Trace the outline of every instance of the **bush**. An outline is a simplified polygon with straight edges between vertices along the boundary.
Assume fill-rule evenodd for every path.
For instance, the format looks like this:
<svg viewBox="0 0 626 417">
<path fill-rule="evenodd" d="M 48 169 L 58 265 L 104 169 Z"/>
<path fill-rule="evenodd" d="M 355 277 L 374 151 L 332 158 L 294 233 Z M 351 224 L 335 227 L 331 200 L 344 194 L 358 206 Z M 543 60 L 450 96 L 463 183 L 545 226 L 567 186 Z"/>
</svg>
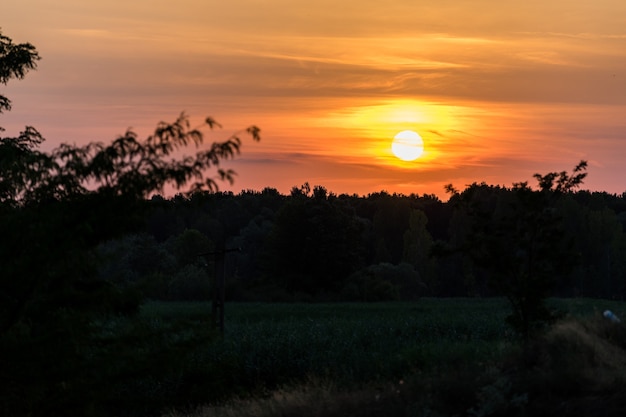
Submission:
<svg viewBox="0 0 626 417">
<path fill-rule="evenodd" d="M 210 299 L 211 293 L 211 284 L 207 272 L 201 267 L 191 264 L 187 264 L 175 274 L 169 283 L 168 288 L 168 297 L 170 300 L 185 301 L 206 301 Z"/>
<path fill-rule="evenodd" d="M 343 295 L 347 300 L 354 301 L 393 301 L 397 300 L 410 301 L 417 300 L 421 295 L 425 287 L 420 279 L 419 274 L 409 263 L 402 263 L 395 265 L 388 263 L 381 263 L 379 264 L 371 265 L 358 271 L 350 276 L 343 288 Z"/>
</svg>

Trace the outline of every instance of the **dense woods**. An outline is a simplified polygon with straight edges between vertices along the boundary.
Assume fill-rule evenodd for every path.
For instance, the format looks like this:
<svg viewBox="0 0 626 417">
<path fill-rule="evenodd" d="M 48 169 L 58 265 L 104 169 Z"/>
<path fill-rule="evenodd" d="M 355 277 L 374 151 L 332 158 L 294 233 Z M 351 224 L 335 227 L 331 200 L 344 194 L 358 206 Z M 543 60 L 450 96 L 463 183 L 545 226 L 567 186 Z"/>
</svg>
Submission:
<svg viewBox="0 0 626 417">
<path fill-rule="evenodd" d="M 538 201 L 541 218 L 532 217 L 531 208 L 515 203 L 518 189 L 474 183 L 444 202 L 432 195 L 400 195 L 381 192 L 365 196 L 332 194 L 323 187 L 304 184 L 285 196 L 270 187 L 260 191 L 201 193 L 167 199 L 157 196 L 151 199 L 144 232 L 105 242 L 98 247 L 100 277 L 120 285 L 136 287 L 148 298 L 164 300 L 187 300 L 208 299 L 213 268 L 197 255 L 221 243 L 241 250 L 226 255 L 227 296 L 229 300 L 304 301 L 347 301 L 409 300 L 425 296 L 492 296 L 502 289 L 497 274 L 511 277 L 515 273 L 506 269 L 520 259 L 529 227 L 543 221 L 543 235 L 535 238 L 546 247 L 539 248 L 536 260 L 552 256 L 558 261 L 540 279 L 551 282 L 548 295 L 623 298 L 626 284 L 626 196 L 587 191 L 565 192 L 550 204 Z M 530 197 L 539 197 L 543 191 L 526 186 L 524 192 Z M 480 258 L 472 255 L 468 248 L 483 250 Z M 486 223 L 481 232 L 476 229 L 478 222 Z"/>
</svg>

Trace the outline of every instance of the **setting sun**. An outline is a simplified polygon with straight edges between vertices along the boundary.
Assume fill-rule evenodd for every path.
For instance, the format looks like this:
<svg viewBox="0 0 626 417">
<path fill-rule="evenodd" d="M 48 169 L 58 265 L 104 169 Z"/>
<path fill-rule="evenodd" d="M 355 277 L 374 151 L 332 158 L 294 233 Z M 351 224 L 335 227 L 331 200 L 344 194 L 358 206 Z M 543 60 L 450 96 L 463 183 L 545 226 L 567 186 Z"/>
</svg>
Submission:
<svg viewBox="0 0 626 417">
<path fill-rule="evenodd" d="M 404 161 L 412 161 L 418 159 L 423 154 L 424 148 L 423 140 L 419 134 L 410 130 L 406 130 L 396 134 L 393 140 L 391 150 L 396 157 Z"/>
<path fill-rule="evenodd" d="M 15 41 L 32 43 L 41 53 L 40 65 L 26 79 L 0 86 L 12 103 L 12 111 L 0 113 L 3 135 L 18 132 L 31 123 L 45 136 L 48 149 L 65 142 L 80 144 L 114 138 L 130 127 L 141 137 L 149 135 L 158 121 L 170 122 L 183 110 L 194 126 L 210 115 L 226 128 L 213 130 L 202 149 L 252 123 L 263 130 L 263 142 L 243 146 L 241 155 L 223 165 L 238 173 L 235 183 L 223 183 L 220 189 L 234 192 L 275 188 L 284 194 L 303 183 L 326 186 L 331 192 L 366 195 L 377 192 L 434 194 L 446 200 L 445 184 L 493 183 L 506 185 L 521 181 L 533 173 L 565 169 L 580 159 L 590 160 L 589 188 L 621 194 L 624 190 L 626 141 L 622 115 L 626 114 L 626 2 L 617 0 L 528 2 L 436 2 L 394 1 L 392 12 L 385 2 L 295 2 L 244 0 L 220 3 L 187 0 L 184 7 L 149 0 L 95 2 L 3 0 L 0 29 Z M 398 140 L 392 145 L 396 133 L 409 130 L 422 136 L 421 146 Z M 569 11 L 553 20 L 555 10 Z"/>
</svg>

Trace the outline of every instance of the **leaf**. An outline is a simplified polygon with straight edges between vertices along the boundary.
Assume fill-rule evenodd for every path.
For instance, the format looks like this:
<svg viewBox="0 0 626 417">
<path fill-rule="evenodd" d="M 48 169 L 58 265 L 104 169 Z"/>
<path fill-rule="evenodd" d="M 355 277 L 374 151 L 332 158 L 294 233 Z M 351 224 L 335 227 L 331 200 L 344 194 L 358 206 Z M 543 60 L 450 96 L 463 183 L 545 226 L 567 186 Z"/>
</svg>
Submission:
<svg viewBox="0 0 626 417">
<path fill-rule="evenodd" d="M 250 134 L 255 141 L 260 141 L 260 128 L 254 125 L 249 127 L 246 130 L 246 132 Z"/>
<path fill-rule="evenodd" d="M 217 122 L 210 116 L 205 119 L 205 123 L 212 129 L 216 126 L 220 128 L 222 128 L 222 125 Z"/>
</svg>

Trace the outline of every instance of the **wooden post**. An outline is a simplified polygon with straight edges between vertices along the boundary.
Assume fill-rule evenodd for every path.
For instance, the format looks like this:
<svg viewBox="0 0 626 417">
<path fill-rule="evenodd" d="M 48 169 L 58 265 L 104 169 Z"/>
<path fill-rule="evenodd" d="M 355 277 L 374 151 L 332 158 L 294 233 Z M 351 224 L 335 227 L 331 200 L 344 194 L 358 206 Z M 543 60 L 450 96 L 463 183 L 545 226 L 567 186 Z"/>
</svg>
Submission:
<svg viewBox="0 0 626 417">
<path fill-rule="evenodd" d="M 215 277 L 212 308 L 212 312 L 216 325 L 222 335 L 224 332 L 224 316 L 225 294 L 225 254 L 231 252 L 240 251 L 240 248 L 225 249 L 223 244 L 214 252 L 210 252 L 199 255 L 205 257 L 212 256 L 214 257 Z"/>
<path fill-rule="evenodd" d="M 223 245 L 215 254 L 215 284 L 214 289 L 213 314 L 218 328 L 223 335 L 224 332 L 224 314 L 225 292 L 225 269 L 224 265 L 225 251 Z"/>
</svg>

